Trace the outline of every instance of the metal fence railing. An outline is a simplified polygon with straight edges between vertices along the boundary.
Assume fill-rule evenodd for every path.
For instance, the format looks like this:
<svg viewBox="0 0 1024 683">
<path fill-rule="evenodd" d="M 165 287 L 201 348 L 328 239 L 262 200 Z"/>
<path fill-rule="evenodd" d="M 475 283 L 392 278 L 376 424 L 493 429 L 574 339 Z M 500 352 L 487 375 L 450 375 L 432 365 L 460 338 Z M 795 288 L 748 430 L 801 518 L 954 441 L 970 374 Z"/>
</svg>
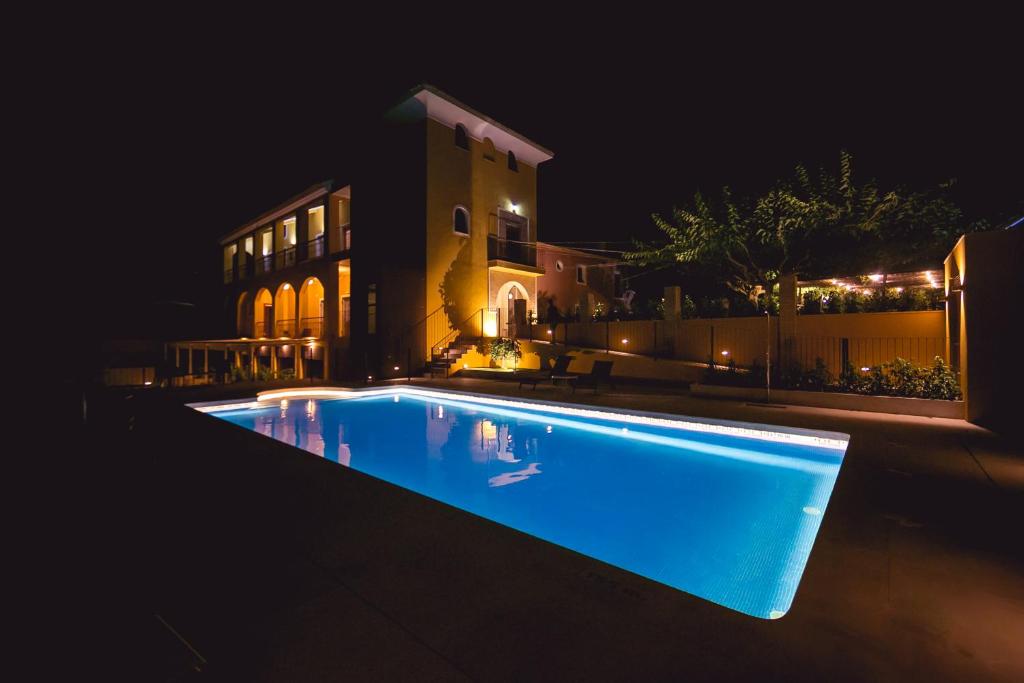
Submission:
<svg viewBox="0 0 1024 683">
<path fill-rule="evenodd" d="M 319 338 L 323 336 L 324 319 L 321 317 L 305 317 L 300 320 L 298 337 L 314 337 Z"/>
<path fill-rule="evenodd" d="M 282 319 L 275 321 L 274 330 L 275 328 L 275 336 L 282 337 L 294 337 L 296 330 L 296 319 Z"/>
</svg>

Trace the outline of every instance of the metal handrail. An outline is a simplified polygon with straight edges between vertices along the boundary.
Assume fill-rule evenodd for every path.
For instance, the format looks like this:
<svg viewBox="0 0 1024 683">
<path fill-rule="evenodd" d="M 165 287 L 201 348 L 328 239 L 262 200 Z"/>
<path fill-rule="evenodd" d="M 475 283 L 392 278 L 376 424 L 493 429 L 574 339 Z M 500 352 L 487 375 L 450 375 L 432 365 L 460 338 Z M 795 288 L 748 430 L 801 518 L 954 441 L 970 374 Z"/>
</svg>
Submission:
<svg viewBox="0 0 1024 683">
<path fill-rule="evenodd" d="M 281 337 L 290 337 L 294 336 L 291 331 L 295 329 L 296 319 L 282 319 L 275 321 L 275 328 L 276 336 Z"/>
<path fill-rule="evenodd" d="M 280 251 L 275 252 L 275 268 L 280 269 L 294 265 L 296 261 L 296 247 L 292 246 Z"/>
<path fill-rule="evenodd" d="M 305 258 L 310 259 L 321 258 L 324 254 L 324 234 L 320 234 L 312 239 L 308 240 L 305 246 L 306 251 Z"/>
<path fill-rule="evenodd" d="M 269 254 L 256 256 L 255 259 L 257 266 L 256 270 L 257 274 L 272 272 L 274 265 L 274 253 L 272 252 Z"/>
<path fill-rule="evenodd" d="M 313 337 L 320 338 L 322 335 L 324 317 L 307 317 L 301 318 L 299 327 L 300 331 L 299 337 Z"/>
<path fill-rule="evenodd" d="M 484 334 L 483 327 L 483 313 L 492 309 L 484 307 L 477 310 L 464 320 L 455 326 L 436 343 L 431 346 L 431 360 L 434 361 L 438 354 L 437 349 L 446 345 L 458 338 L 461 333 L 461 327 L 480 314 L 481 322 L 480 339 L 482 339 Z"/>
<path fill-rule="evenodd" d="M 537 249 L 535 243 L 529 243 L 521 241 L 503 239 L 496 235 L 488 234 L 488 260 L 500 260 L 532 266 L 536 266 L 537 258 Z"/>
</svg>

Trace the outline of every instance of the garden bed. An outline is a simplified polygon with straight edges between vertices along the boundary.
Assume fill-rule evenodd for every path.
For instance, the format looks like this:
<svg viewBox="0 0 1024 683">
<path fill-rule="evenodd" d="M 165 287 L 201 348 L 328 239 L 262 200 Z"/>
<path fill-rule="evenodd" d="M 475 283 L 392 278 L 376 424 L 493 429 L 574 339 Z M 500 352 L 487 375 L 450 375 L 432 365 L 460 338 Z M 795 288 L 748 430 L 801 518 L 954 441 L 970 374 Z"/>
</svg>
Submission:
<svg viewBox="0 0 1024 683">
<path fill-rule="evenodd" d="M 771 389 L 771 401 L 804 406 L 939 418 L 964 419 L 964 401 L 880 396 L 819 391 Z M 768 389 L 752 387 L 740 387 L 705 384 L 693 384 L 690 391 L 693 396 L 755 401 L 768 401 Z"/>
</svg>

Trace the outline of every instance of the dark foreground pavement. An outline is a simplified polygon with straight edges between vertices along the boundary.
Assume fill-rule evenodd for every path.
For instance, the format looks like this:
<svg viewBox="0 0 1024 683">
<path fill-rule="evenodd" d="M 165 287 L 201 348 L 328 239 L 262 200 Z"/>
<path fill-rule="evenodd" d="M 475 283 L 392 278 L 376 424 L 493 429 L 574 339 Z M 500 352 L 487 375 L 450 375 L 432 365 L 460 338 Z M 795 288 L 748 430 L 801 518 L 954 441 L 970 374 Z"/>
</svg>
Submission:
<svg viewBox="0 0 1024 683">
<path fill-rule="evenodd" d="M 845 462 L 792 609 L 779 621 L 755 619 L 536 539 L 182 407 L 182 401 L 215 398 L 208 394 L 145 394 L 98 403 L 85 439 L 116 498 L 124 560 L 112 573 L 133 611 L 117 633 L 131 632 L 133 656 L 119 662 L 138 680 L 563 680 L 1024 681 L 1024 456 L 1015 444 L 962 422 L 801 408 L 776 408 L 695 399 L 643 389 L 569 399 L 562 389 L 541 388 L 536 397 L 841 431 L 852 435 Z M 489 381 L 453 380 L 449 388 L 519 394 L 516 387 Z"/>
</svg>

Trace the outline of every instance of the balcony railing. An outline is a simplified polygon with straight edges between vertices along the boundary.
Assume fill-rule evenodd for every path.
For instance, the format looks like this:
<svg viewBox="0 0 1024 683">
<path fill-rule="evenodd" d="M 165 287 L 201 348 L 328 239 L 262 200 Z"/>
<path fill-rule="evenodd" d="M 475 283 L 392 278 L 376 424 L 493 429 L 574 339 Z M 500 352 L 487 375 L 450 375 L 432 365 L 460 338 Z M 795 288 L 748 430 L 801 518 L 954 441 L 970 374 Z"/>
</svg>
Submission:
<svg viewBox="0 0 1024 683">
<path fill-rule="evenodd" d="M 502 239 L 495 235 L 488 235 L 488 260 L 499 260 L 536 267 L 536 244 Z"/>
<path fill-rule="evenodd" d="M 296 329 L 296 319 L 284 319 L 275 321 L 274 330 L 275 328 L 275 336 L 282 337 L 294 337 Z"/>
<path fill-rule="evenodd" d="M 295 264 L 296 260 L 296 247 L 290 247 L 288 248 L 276 253 L 275 264 L 275 268 L 279 270 L 291 266 Z"/>
<path fill-rule="evenodd" d="M 256 258 L 256 271 L 257 275 L 267 273 L 273 271 L 274 258 L 273 254 L 265 254 L 267 255 L 262 255 Z"/>
<path fill-rule="evenodd" d="M 268 337 L 272 336 L 272 322 L 269 320 L 264 320 L 262 321 L 257 321 L 254 326 L 254 336 L 259 337 Z"/>
<path fill-rule="evenodd" d="M 344 224 L 333 229 L 336 231 L 337 243 L 337 248 L 336 252 L 348 252 L 351 247 L 351 228 L 350 224 Z"/>
<path fill-rule="evenodd" d="M 314 337 L 319 338 L 323 336 L 324 319 L 321 317 L 306 317 L 301 319 L 299 327 L 299 337 Z"/>
<path fill-rule="evenodd" d="M 309 260 L 323 257 L 324 253 L 324 235 L 322 234 L 305 243 L 304 247 L 305 253 L 303 256 L 303 260 Z"/>
</svg>

